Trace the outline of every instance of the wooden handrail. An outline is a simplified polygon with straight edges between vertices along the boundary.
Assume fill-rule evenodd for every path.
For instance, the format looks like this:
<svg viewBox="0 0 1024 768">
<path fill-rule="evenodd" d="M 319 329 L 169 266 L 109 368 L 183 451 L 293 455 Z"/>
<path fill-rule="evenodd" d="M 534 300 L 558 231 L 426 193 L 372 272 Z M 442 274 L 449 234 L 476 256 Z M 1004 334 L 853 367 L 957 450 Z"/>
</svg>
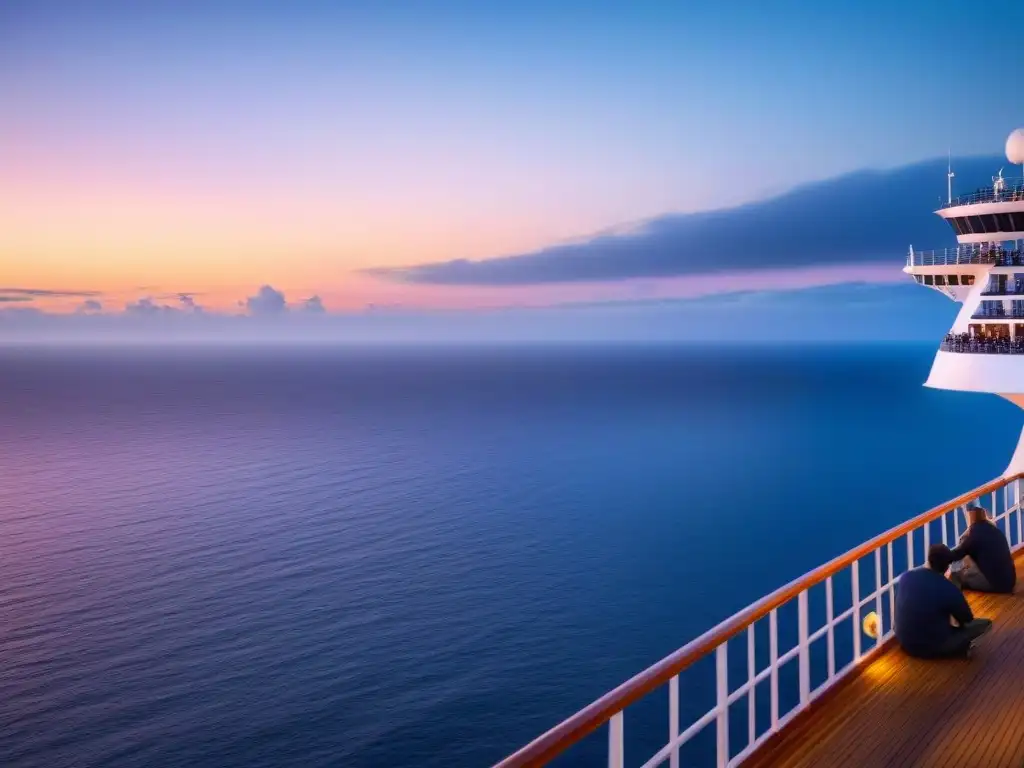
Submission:
<svg viewBox="0 0 1024 768">
<path fill-rule="evenodd" d="M 606 694 L 497 764 L 494 768 L 534 768 L 545 764 L 604 724 L 614 715 L 666 683 L 683 670 L 783 604 L 879 548 L 969 502 L 1024 477 L 1024 472 L 1012 476 L 998 478 L 927 511 L 854 548 L 812 571 L 807 573 L 737 613 Z"/>
</svg>

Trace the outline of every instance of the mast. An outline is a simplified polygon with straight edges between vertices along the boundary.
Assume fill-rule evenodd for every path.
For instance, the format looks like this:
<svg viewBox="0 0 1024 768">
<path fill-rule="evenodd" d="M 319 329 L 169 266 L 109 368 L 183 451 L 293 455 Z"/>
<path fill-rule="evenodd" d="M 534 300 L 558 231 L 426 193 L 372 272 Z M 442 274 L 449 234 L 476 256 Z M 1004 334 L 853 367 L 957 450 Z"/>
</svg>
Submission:
<svg viewBox="0 0 1024 768">
<path fill-rule="evenodd" d="M 947 205 L 951 205 L 952 201 L 952 180 L 955 175 L 951 169 L 951 149 L 949 149 L 947 153 Z"/>
</svg>

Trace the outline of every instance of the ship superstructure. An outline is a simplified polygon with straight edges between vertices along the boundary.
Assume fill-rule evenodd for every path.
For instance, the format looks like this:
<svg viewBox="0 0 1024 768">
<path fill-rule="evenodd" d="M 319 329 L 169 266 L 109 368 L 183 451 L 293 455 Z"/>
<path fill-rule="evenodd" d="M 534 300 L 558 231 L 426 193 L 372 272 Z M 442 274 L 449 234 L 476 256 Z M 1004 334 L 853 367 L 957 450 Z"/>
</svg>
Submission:
<svg viewBox="0 0 1024 768">
<path fill-rule="evenodd" d="M 911 245 L 905 269 L 919 284 L 935 289 L 963 305 L 940 347 L 925 385 L 937 388 L 998 394 L 1024 408 L 1024 177 L 1004 177 L 1002 168 L 992 178 L 991 185 L 955 197 L 953 193 L 954 171 L 950 169 L 947 176 L 947 203 L 935 213 L 948 222 L 956 236 L 957 246 L 937 251 L 918 251 Z M 1016 166 L 1024 161 L 1024 128 L 1013 131 L 1006 142 L 1007 159 Z M 1024 472 L 1024 432 L 1005 474 Z"/>
</svg>

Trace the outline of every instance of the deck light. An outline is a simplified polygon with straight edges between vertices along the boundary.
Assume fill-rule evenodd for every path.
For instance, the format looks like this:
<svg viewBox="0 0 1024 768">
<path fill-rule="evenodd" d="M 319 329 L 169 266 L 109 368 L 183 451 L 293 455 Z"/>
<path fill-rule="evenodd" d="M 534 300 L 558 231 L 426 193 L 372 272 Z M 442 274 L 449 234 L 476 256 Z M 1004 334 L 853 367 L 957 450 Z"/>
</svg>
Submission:
<svg viewBox="0 0 1024 768">
<path fill-rule="evenodd" d="M 879 635 L 880 622 L 878 614 L 873 611 L 865 615 L 862 623 L 863 633 L 872 639 L 877 639 Z"/>
</svg>

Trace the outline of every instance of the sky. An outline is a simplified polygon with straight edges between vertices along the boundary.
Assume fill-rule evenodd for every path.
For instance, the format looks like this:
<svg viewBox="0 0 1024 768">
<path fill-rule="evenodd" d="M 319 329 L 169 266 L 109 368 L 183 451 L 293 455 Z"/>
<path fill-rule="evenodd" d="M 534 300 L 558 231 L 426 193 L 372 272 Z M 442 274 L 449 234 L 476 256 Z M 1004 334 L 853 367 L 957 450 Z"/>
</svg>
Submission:
<svg viewBox="0 0 1024 768">
<path fill-rule="evenodd" d="M 0 13 L 0 306 L 19 311 L 144 315 L 170 311 L 247 314 L 352 312 L 376 309 L 479 310 L 680 298 L 858 282 L 885 285 L 898 281 L 906 233 L 895 224 L 867 239 L 850 225 L 830 233 L 829 222 L 874 214 L 871 203 L 892 181 L 925 178 L 908 214 L 927 219 L 945 185 L 945 156 L 984 156 L 996 165 L 1008 132 L 1024 123 L 1014 72 L 1014 30 L 1024 28 L 1024 4 L 1017 2 L 539 2 L 404 2 L 386 3 L 225 1 L 65 2 L 7 0 Z M 808 231 L 807 195 L 832 194 Z M 754 256 L 722 263 L 717 243 Z M 938 240 L 921 246 L 943 247 L 950 235 L 932 228 Z M 812 233 L 815 247 L 788 247 Z M 855 216 L 843 194 L 858 194 Z"/>
</svg>

